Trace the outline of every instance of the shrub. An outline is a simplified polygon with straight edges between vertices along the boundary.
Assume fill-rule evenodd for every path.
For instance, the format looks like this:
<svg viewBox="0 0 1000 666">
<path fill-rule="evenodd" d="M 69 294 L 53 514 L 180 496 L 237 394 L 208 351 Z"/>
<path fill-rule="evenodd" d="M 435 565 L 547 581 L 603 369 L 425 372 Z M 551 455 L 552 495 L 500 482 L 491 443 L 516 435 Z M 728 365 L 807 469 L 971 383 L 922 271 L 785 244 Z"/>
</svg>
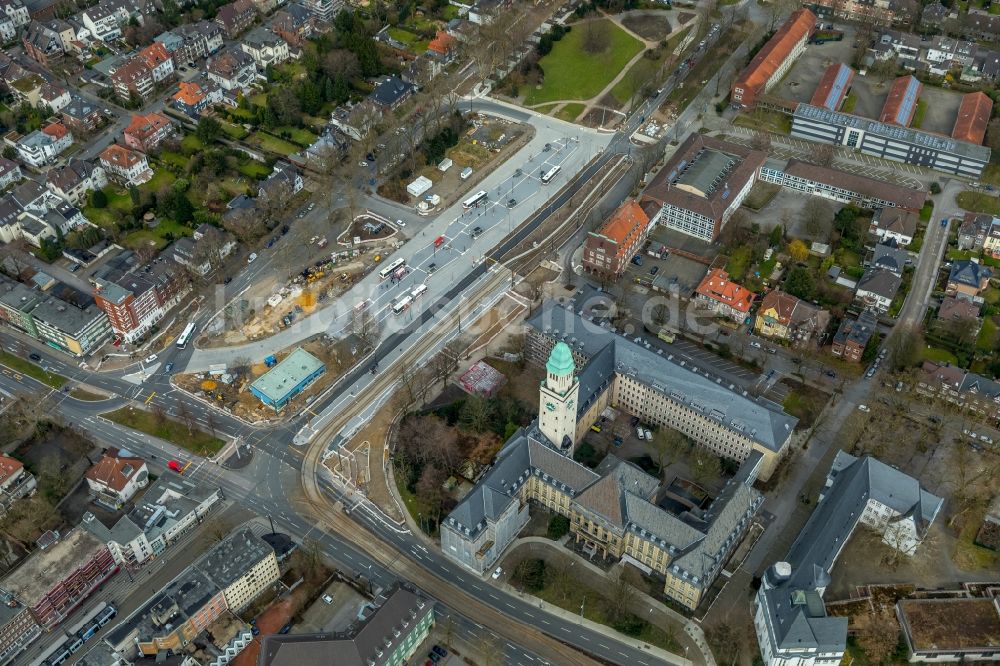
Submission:
<svg viewBox="0 0 1000 666">
<path fill-rule="evenodd" d="M 107 206 L 108 202 L 106 194 L 101 190 L 95 190 L 91 193 L 90 202 L 93 207 L 101 210 Z"/>
<path fill-rule="evenodd" d="M 547 537 L 552 540 L 557 540 L 566 535 L 569 531 L 570 523 L 568 518 L 557 513 L 550 518 L 547 530 Z"/>
</svg>

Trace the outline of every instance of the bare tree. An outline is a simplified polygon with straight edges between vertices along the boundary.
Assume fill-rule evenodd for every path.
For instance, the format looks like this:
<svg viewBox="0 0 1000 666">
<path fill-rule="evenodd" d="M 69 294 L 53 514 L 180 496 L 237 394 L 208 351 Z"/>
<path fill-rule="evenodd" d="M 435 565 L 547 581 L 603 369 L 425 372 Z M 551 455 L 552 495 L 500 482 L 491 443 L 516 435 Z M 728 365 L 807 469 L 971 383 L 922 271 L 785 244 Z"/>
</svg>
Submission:
<svg viewBox="0 0 1000 666">
<path fill-rule="evenodd" d="M 876 611 L 867 612 L 853 618 L 853 626 L 854 634 L 859 645 L 864 651 L 870 664 L 879 664 L 885 662 L 897 647 L 899 639 L 900 627 L 895 614 L 890 608 L 883 608 Z"/>
<path fill-rule="evenodd" d="M 771 135 L 768 131 L 758 130 L 754 134 L 751 140 L 751 146 L 754 150 L 758 150 L 766 152 L 770 151 L 772 143 Z"/>
<path fill-rule="evenodd" d="M 634 584 L 635 577 L 631 568 L 623 564 L 618 570 L 610 585 L 608 600 L 609 619 L 614 623 L 618 623 L 628 618 L 630 614 L 629 608 L 636 595 Z"/>
<path fill-rule="evenodd" d="M 660 470 L 661 481 L 665 472 L 665 467 L 673 463 L 688 450 L 689 444 L 685 436 L 676 430 L 668 428 L 664 428 L 657 431 L 654 435 L 652 445 L 656 455 L 657 465 Z"/>
<path fill-rule="evenodd" d="M 807 232 L 811 238 L 819 238 L 828 234 L 832 223 L 832 211 L 828 202 L 824 199 L 820 197 L 809 197 L 803 205 L 800 216 Z"/>
<path fill-rule="evenodd" d="M 223 217 L 223 227 L 229 231 L 244 245 L 251 245 L 257 242 L 268 231 L 266 212 L 256 205 L 250 207 L 231 210 Z"/>
<path fill-rule="evenodd" d="M 178 416 L 183 424 L 186 426 L 190 436 L 194 433 L 196 420 L 193 413 L 184 401 L 179 401 L 177 409 Z"/>
<path fill-rule="evenodd" d="M 583 38 L 582 45 L 584 50 L 591 54 L 597 54 L 605 52 L 610 44 L 611 38 L 610 29 L 610 25 L 605 19 L 586 21 L 582 27 L 583 33 Z"/>
<path fill-rule="evenodd" d="M 699 484 L 711 483 L 716 481 L 720 477 L 722 469 L 719 457 L 708 450 L 698 447 L 695 451 L 692 457 L 691 472 L 693 480 Z"/>
<path fill-rule="evenodd" d="M 805 159 L 810 162 L 819 166 L 831 166 L 833 162 L 836 152 L 835 147 L 829 144 L 817 143 L 810 143 L 810 150 Z"/>
</svg>

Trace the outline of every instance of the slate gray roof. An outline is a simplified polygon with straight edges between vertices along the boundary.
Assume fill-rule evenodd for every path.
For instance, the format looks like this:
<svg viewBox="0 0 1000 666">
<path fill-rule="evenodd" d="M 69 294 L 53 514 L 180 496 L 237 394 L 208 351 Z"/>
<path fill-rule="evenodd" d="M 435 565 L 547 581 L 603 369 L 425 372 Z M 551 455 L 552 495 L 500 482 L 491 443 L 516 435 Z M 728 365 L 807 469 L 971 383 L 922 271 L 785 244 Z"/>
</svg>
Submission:
<svg viewBox="0 0 1000 666">
<path fill-rule="evenodd" d="M 872 267 L 886 269 L 897 275 L 901 275 L 905 266 L 910 259 L 909 253 L 906 250 L 900 249 L 894 239 L 890 239 L 890 242 L 880 243 L 875 246 L 874 252 L 871 263 Z"/>
<path fill-rule="evenodd" d="M 791 546 L 784 560 L 790 565 L 791 573 L 785 578 L 774 566 L 767 571 L 762 592 L 758 597 L 769 617 L 767 623 L 772 629 L 770 638 L 777 649 L 796 650 L 812 648 L 819 652 L 842 652 L 846 646 L 847 617 L 827 617 L 820 593 L 830 582 L 830 573 L 843 545 L 850 537 L 869 500 L 873 499 L 906 516 L 912 516 L 919 533 L 923 533 L 937 515 L 943 501 L 922 488 L 917 480 L 869 456 L 857 458 L 840 450 L 833 461 L 825 491 L 809 519 Z"/>
<path fill-rule="evenodd" d="M 580 372 L 580 401 L 589 400 L 583 389 L 600 385 L 596 375 L 607 371 L 607 358 L 598 354 L 609 347 L 613 348 L 616 373 L 627 375 L 676 401 L 698 410 L 708 416 L 731 426 L 735 423 L 743 428 L 743 433 L 766 448 L 779 452 L 798 420 L 783 412 L 780 407 L 737 391 L 725 382 L 719 382 L 699 370 L 645 346 L 640 339 L 630 339 L 616 333 L 607 322 L 600 322 L 582 315 L 588 292 L 584 291 L 566 307 L 548 300 L 526 323 L 537 331 L 553 339 L 565 341 L 573 351 L 587 358 L 588 362 Z M 600 362 L 600 371 L 588 369 L 591 362 Z"/>
<path fill-rule="evenodd" d="M 874 267 L 870 267 L 858 282 L 857 291 L 864 291 L 869 292 L 890 300 L 894 298 L 901 284 L 901 277 L 890 271 Z"/>
<path fill-rule="evenodd" d="M 953 262 L 948 281 L 972 287 L 978 290 L 980 288 L 981 280 L 992 277 L 992 270 L 988 267 L 982 264 L 969 260 L 960 260 Z"/>
</svg>

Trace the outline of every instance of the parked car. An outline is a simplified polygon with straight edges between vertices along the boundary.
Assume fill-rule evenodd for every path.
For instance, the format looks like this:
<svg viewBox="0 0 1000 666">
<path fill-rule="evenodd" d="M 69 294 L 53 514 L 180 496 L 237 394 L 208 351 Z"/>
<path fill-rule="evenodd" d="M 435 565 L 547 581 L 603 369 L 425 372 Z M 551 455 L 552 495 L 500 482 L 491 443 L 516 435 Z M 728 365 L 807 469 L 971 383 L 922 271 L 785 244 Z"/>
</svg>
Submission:
<svg viewBox="0 0 1000 666">
<path fill-rule="evenodd" d="M 151 354 L 145 358 L 145 363 L 150 364 L 156 362 L 158 358 L 157 354 L 153 353 L 155 354 Z"/>
<path fill-rule="evenodd" d="M 443 647 L 439 645 L 434 645 L 432 649 L 433 651 L 442 657 L 446 657 L 448 655 L 448 651 Z"/>
<path fill-rule="evenodd" d="M 858 406 L 858 410 L 862 411 L 863 412 L 870 412 L 870 408 L 867 405 L 861 404 L 859 405 Z"/>
<path fill-rule="evenodd" d="M 499 579 L 503 572 L 501 567 L 497 567 L 493 573 L 492 574 L 492 579 L 496 580 Z"/>
<path fill-rule="evenodd" d="M 645 441 L 645 432 L 643 428 L 637 426 L 636 431 L 637 436 L 640 441 Z"/>
<path fill-rule="evenodd" d="M 761 343 L 757 341 L 753 340 L 751 341 L 750 342 L 750 346 L 759 349 L 763 348 L 762 347 Z"/>
<path fill-rule="evenodd" d="M 257 253 L 253 252 L 248 256 L 247 263 L 249 264 L 253 262 L 257 259 Z"/>
<path fill-rule="evenodd" d="M 659 266 L 653 266 L 650 270 L 650 274 L 652 275 L 656 275 L 657 274 L 659 270 Z"/>
<path fill-rule="evenodd" d="M 40 362 L 42 360 L 40 355 L 36 353 L 33 353 L 29 354 L 29 359 L 36 362 Z"/>
<path fill-rule="evenodd" d="M 646 440 L 652 441 L 652 433 L 650 429 L 644 428 L 644 433 Z"/>
<path fill-rule="evenodd" d="M 330 595 L 326 594 L 324 594 L 322 598 L 325 603 L 332 605 L 333 601 L 333 599 Z"/>
<path fill-rule="evenodd" d="M 595 432 L 599 434 L 602 430 L 602 427 L 598 424 L 593 424 L 590 429 Z"/>
</svg>

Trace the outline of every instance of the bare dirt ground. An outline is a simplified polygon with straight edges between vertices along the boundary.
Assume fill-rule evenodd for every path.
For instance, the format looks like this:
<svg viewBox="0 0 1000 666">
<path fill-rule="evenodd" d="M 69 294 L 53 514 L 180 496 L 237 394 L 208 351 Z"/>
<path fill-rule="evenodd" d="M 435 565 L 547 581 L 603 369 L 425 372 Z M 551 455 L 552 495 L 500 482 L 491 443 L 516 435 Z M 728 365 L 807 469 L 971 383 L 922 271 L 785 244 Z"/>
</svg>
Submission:
<svg viewBox="0 0 1000 666">
<path fill-rule="evenodd" d="M 395 419 L 399 414 L 397 410 L 389 408 L 378 411 L 375 417 L 344 446 L 347 453 L 345 457 L 332 457 L 324 464 L 340 477 L 345 473 L 357 478 L 362 475 L 366 478 L 363 487 L 368 498 L 376 504 L 393 519 L 398 521 L 403 519 L 400 508 L 395 501 L 393 492 L 388 488 L 384 465 L 389 458 L 386 446 L 387 438 Z"/>
</svg>

